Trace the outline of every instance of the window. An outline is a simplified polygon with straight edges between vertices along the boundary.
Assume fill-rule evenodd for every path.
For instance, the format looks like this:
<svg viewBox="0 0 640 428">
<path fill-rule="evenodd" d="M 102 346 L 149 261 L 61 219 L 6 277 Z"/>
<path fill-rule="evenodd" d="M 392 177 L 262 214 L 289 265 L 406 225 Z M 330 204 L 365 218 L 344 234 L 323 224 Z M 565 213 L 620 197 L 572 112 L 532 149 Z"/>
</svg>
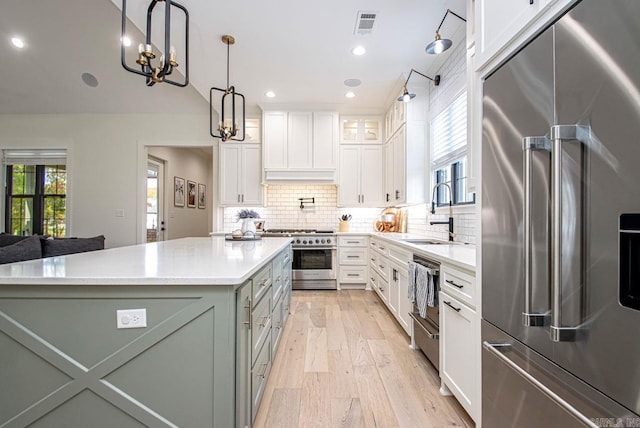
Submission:
<svg viewBox="0 0 640 428">
<path fill-rule="evenodd" d="M 34 150 L 30 151 L 4 150 L 4 160 L 6 170 L 5 230 L 9 233 L 20 235 L 42 234 L 57 237 L 64 237 L 66 233 L 66 190 L 67 182 L 66 151 L 45 151 Z"/>
<path fill-rule="evenodd" d="M 451 195 L 449 195 L 446 186 L 439 186 L 436 191 L 436 204 L 440 206 L 449 204 L 449 196 L 454 205 L 470 204 L 475 202 L 475 194 L 467 191 L 467 96 L 465 91 L 440 113 L 435 118 L 431 123 L 431 143 L 432 151 L 431 155 L 432 163 L 433 184 L 445 183 L 451 188 Z"/>
</svg>

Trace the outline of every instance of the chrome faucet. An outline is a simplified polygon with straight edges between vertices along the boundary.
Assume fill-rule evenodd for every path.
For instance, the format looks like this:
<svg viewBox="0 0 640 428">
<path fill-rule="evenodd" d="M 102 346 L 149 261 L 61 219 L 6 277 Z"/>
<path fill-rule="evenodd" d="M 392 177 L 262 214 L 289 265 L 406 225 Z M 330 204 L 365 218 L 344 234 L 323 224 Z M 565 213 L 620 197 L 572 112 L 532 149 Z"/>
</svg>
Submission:
<svg viewBox="0 0 640 428">
<path fill-rule="evenodd" d="M 455 236 L 454 229 L 454 221 L 452 213 L 452 192 L 450 186 L 446 183 L 442 182 L 436 184 L 433 188 L 432 195 L 431 210 L 431 214 L 435 214 L 435 197 L 436 189 L 441 186 L 446 186 L 449 191 L 449 217 L 448 221 L 431 221 L 430 223 L 431 225 L 440 224 L 448 224 L 449 228 L 449 241 L 453 241 Z"/>
</svg>

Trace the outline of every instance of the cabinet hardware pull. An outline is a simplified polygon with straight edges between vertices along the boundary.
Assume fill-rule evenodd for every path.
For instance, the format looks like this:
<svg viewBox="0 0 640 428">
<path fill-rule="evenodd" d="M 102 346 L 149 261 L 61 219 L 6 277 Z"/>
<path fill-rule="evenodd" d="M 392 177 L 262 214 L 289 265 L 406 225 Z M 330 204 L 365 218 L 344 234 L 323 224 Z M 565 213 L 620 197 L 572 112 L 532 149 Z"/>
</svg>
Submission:
<svg viewBox="0 0 640 428">
<path fill-rule="evenodd" d="M 350 240 L 351 241 L 346 241 L 347 243 L 354 244 L 358 244 L 359 242 L 360 241 L 356 241 Z"/>
<path fill-rule="evenodd" d="M 249 330 L 253 329 L 252 328 L 252 300 L 250 299 L 248 299 L 248 305 L 245 305 L 244 308 L 247 309 L 248 309 L 248 321 L 245 321 L 244 324 L 247 325 Z"/>
<path fill-rule="evenodd" d="M 348 255 L 347 258 L 358 258 L 361 256 L 355 255 Z"/>
<path fill-rule="evenodd" d="M 463 289 L 464 287 L 463 285 L 459 285 L 454 282 L 455 281 L 449 280 L 445 280 L 445 282 L 456 287 L 460 289 Z"/>
<path fill-rule="evenodd" d="M 262 372 L 258 374 L 258 377 L 260 377 L 264 379 L 265 377 L 268 365 L 268 362 L 267 364 L 263 364 L 262 363 L 261 368 L 263 368 Z"/>
<path fill-rule="evenodd" d="M 350 273 L 346 275 L 349 277 L 357 277 L 360 275 L 358 274 L 354 274 Z"/>
<path fill-rule="evenodd" d="M 393 281 L 397 281 L 398 280 L 397 275 L 398 272 L 394 267 L 392 272 L 393 276 L 392 277 Z"/>
<path fill-rule="evenodd" d="M 259 325 L 263 328 L 265 327 L 269 319 L 269 317 L 262 317 L 260 322 Z"/>
<path fill-rule="evenodd" d="M 397 190 L 395 192 L 395 198 L 396 200 L 400 199 L 400 192 L 401 191 Z"/>
<path fill-rule="evenodd" d="M 456 311 L 456 312 L 460 312 L 461 308 L 456 308 L 456 307 L 452 305 L 450 301 L 443 301 L 444 305 L 445 304 Z"/>
<path fill-rule="evenodd" d="M 385 269 L 385 266 L 384 265 L 380 265 L 378 266 L 382 269 Z"/>
</svg>

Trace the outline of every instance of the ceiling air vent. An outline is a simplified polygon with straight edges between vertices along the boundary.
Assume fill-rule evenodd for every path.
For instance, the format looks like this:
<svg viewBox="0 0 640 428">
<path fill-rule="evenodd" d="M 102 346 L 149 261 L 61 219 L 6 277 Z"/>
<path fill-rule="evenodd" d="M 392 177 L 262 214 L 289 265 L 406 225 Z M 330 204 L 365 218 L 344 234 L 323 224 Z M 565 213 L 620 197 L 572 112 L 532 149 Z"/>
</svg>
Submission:
<svg viewBox="0 0 640 428">
<path fill-rule="evenodd" d="M 371 33 L 373 28 L 377 13 L 375 12 L 367 12 L 359 11 L 357 17 L 354 34 L 359 35 L 367 34 Z"/>
</svg>

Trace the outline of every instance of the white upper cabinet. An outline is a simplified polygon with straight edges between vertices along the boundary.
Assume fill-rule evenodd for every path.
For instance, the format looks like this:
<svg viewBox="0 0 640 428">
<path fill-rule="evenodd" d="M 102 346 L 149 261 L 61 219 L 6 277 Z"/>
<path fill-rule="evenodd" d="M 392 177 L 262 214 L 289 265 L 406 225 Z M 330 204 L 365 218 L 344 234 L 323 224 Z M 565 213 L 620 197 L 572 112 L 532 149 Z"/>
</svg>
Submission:
<svg viewBox="0 0 640 428">
<path fill-rule="evenodd" d="M 338 158 L 338 145 L 339 139 L 338 116 L 337 112 L 281 111 L 265 111 L 263 115 L 264 125 L 264 140 L 263 145 L 265 182 L 298 182 L 318 181 L 335 183 Z"/>
<path fill-rule="evenodd" d="M 257 144 L 220 143 L 219 170 L 220 174 L 219 181 L 219 205 L 224 206 L 228 205 L 235 206 L 241 205 L 260 206 L 263 202 L 263 188 L 261 184 L 262 171 L 261 166 L 261 146 Z"/>
<path fill-rule="evenodd" d="M 382 119 L 379 117 L 365 117 L 343 116 L 340 118 L 341 126 L 341 144 L 382 144 L 382 135 L 381 131 Z"/>
<path fill-rule="evenodd" d="M 321 169 L 335 169 L 338 163 L 338 146 L 335 141 L 338 141 L 338 115 L 334 112 L 313 112 L 313 167 Z"/>
<path fill-rule="evenodd" d="M 536 33 L 547 25 L 577 0 L 475 0 L 475 37 L 476 55 L 475 70 L 480 70 L 487 64 L 491 62 L 492 66 L 500 62 L 533 37 Z"/>
<path fill-rule="evenodd" d="M 359 145 L 340 145 L 340 175 L 338 197 L 338 206 L 362 206 L 379 207 L 385 205 L 382 201 L 382 193 L 383 177 L 381 173 L 382 167 L 382 147 L 378 145 L 373 146 Z"/>
<path fill-rule="evenodd" d="M 287 131 L 288 133 L 287 122 L 288 116 L 286 112 L 273 112 L 269 111 L 263 113 L 264 135 L 264 157 L 264 169 L 272 168 L 275 169 L 287 167 Z"/>
</svg>

